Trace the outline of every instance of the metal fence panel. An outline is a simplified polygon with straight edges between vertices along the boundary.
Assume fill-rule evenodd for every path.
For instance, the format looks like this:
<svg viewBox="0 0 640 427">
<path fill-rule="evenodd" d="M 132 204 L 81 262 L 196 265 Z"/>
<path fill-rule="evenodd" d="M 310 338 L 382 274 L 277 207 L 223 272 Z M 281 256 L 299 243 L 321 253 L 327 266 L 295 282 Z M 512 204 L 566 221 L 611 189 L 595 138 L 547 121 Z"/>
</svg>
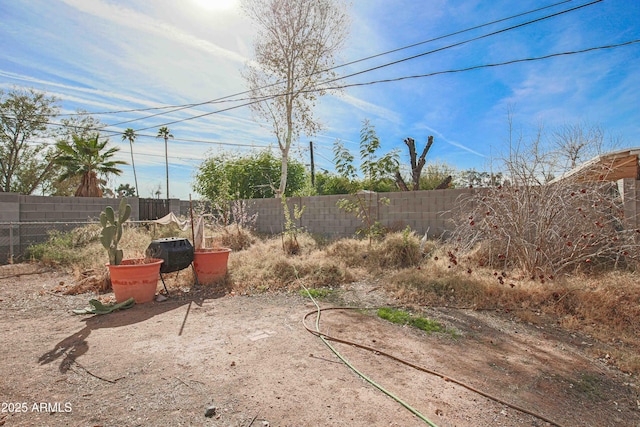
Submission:
<svg viewBox="0 0 640 427">
<path fill-rule="evenodd" d="M 23 261 L 27 260 L 29 247 L 35 244 L 42 243 L 48 240 L 52 231 L 67 232 L 71 231 L 76 228 L 85 226 L 96 222 L 0 222 L 0 265 Z"/>
</svg>

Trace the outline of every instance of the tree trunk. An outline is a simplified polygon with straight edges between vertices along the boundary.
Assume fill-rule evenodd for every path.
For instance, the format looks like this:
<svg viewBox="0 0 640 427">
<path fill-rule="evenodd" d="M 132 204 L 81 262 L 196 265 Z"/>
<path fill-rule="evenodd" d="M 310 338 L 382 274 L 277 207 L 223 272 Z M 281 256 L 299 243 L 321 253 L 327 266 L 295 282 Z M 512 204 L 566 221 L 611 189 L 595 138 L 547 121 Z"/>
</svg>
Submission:
<svg viewBox="0 0 640 427">
<path fill-rule="evenodd" d="M 81 183 L 75 193 L 75 197 L 102 197 L 103 193 L 99 187 L 99 181 L 95 172 L 91 171 L 90 172 L 83 174 Z"/>
<path fill-rule="evenodd" d="M 282 152 L 281 171 L 280 184 L 275 197 L 282 197 L 285 193 L 287 181 L 288 163 L 288 150 Z"/>
<path fill-rule="evenodd" d="M 168 159 L 168 137 L 166 136 L 164 137 L 165 145 L 165 149 L 166 169 L 166 200 L 169 200 L 169 180 Z"/>
<path fill-rule="evenodd" d="M 435 189 L 435 190 L 446 189 L 450 186 L 452 180 L 452 176 L 448 175 Z"/>
<path fill-rule="evenodd" d="M 135 167 L 132 142 L 130 140 L 130 146 L 132 165 L 134 177 L 135 187 L 136 193 L 136 197 L 139 197 L 139 190 L 138 185 L 136 172 Z"/>
<path fill-rule="evenodd" d="M 403 191 L 409 191 L 409 189 L 401 175 L 399 170 L 398 169 L 395 173 L 395 179 L 396 183 L 402 192 Z"/>
<path fill-rule="evenodd" d="M 292 100 L 287 101 L 287 128 L 284 145 L 279 140 L 279 146 L 282 156 L 280 184 L 277 193 L 274 197 L 281 197 L 285 194 L 287 181 L 288 165 L 288 156 L 292 141 L 293 130 L 292 113 L 293 108 L 292 105 Z"/>
<path fill-rule="evenodd" d="M 429 150 L 433 143 L 433 136 L 429 136 L 427 144 L 424 149 L 419 159 L 416 162 L 416 158 L 415 141 L 409 137 L 405 142 L 409 147 L 411 159 L 412 172 L 413 190 L 415 191 L 419 190 L 421 172 L 426 162 L 426 156 Z"/>
<path fill-rule="evenodd" d="M 433 136 L 429 136 L 427 144 L 418 159 L 417 156 L 416 148 L 414 139 L 409 137 L 404 140 L 409 150 L 411 170 L 412 170 L 412 190 L 415 191 L 419 190 L 420 186 L 420 179 L 422 170 L 426 162 L 426 156 L 433 143 Z M 408 187 L 404 181 L 398 169 L 395 174 L 395 179 L 397 184 L 402 191 L 409 191 Z"/>
</svg>

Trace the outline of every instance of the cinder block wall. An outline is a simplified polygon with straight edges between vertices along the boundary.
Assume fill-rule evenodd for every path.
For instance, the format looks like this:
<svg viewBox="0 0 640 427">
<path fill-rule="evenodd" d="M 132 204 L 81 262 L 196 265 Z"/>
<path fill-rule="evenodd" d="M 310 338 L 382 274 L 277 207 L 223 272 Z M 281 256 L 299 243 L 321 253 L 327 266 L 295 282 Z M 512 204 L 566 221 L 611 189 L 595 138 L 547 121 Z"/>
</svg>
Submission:
<svg viewBox="0 0 640 427">
<path fill-rule="evenodd" d="M 15 246 L 47 239 L 47 227 L 40 227 L 38 231 L 31 231 L 26 227 L 9 227 L 5 223 L 37 222 L 66 222 L 85 221 L 98 218 L 101 211 L 107 206 L 118 207 L 119 199 L 33 196 L 0 192 L 0 222 L 6 225 L 0 225 L 0 264 L 6 260 L 9 249 L 9 236 L 10 232 Z M 419 234 L 427 233 L 431 237 L 439 237 L 451 230 L 452 210 L 459 199 L 480 190 L 462 189 L 363 194 L 364 201 L 371 204 L 372 217 L 390 230 L 401 230 L 408 226 Z M 333 195 L 329 196 L 292 197 L 287 200 L 292 217 L 294 204 L 305 207 L 305 212 L 297 224 L 312 233 L 333 237 L 353 236 L 363 225 L 363 221 L 337 207 L 338 200 L 355 197 L 351 195 Z M 258 213 L 256 228 L 261 233 L 281 233 L 284 228 L 283 206 L 280 199 L 253 199 L 244 201 L 249 213 Z M 640 180 L 624 179 L 616 182 L 624 200 L 625 220 L 628 229 L 640 229 Z M 170 204 L 172 212 L 189 216 L 189 202 L 175 199 Z M 132 208 L 131 220 L 139 219 L 138 198 L 128 198 Z M 389 200 L 389 204 L 382 202 L 383 197 Z"/>
<path fill-rule="evenodd" d="M 371 216 L 373 221 L 378 221 L 384 226 L 392 230 L 401 230 L 408 226 L 419 234 L 427 233 L 431 237 L 439 237 L 451 229 L 451 211 L 459 197 L 470 194 L 475 190 L 465 189 L 385 193 L 363 193 L 358 196 L 366 206 L 371 206 Z M 297 225 L 312 233 L 333 237 L 353 236 L 366 223 L 354 215 L 338 208 L 337 204 L 340 199 L 356 200 L 354 195 L 333 195 L 329 196 L 292 197 L 287 200 L 292 217 L 294 205 L 305 206 L 305 211 Z M 277 233 L 283 231 L 284 222 L 283 208 L 280 199 L 255 199 L 246 201 L 250 213 L 258 213 L 256 225 L 257 231 L 265 233 Z"/>
<path fill-rule="evenodd" d="M 45 224 L 50 222 L 70 224 L 54 227 L 60 230 L 69 230 L 75 227 L 74 222 L 84 222 L 97 219 L 106 206 L 111 206 L 116 210 L 120 202 L 120 199 L 37 196 L 30 196 L 0 192 L 0 224 L 0 247 L 0 263 L 3 263 L 9 259 L 12 252 L 17 257 L 21 255 L 28 245 L 45 241 L 49 235 L 49 231 L 54 228 Z M 127 198 L 132 208 L 131 220 L 137 220 L 139 216 L 139 206 L 137 198 Z M 41 225 L 18 225 L 21 223 L 46 223 Z"/>
<path fill-rule="evenodd" d="M 20 221 L 20 195 L 13 193 L 8 193 L 0 192 L 0 222 L 16 222 Z"/>
<path fill-rule="evenodd" d="M 63 222 L 97 220 L 100 214 L 107 206 L 111 206 L 115 209 L 117 209 L 121 199 L 97 198 L 71 197 L 53 196 L 29 196 L 19 195 L 20 210 L 19 217 L 20 222 Z M 139 206 L 137 198 L 126 198 L 132 209 L 131 220 L 137 220 L 139 216 Z M 0 208 L 0 212 L 4 209 Z"/>
</svg>

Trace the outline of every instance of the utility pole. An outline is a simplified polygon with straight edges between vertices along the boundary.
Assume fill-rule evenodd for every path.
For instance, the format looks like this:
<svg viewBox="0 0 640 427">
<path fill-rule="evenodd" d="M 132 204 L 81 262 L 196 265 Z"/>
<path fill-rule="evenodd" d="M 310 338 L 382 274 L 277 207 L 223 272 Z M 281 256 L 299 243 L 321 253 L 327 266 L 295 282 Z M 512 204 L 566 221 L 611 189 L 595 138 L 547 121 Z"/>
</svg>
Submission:
<svg viewBox="0 0 640 427">
<path fill-rule="evenodd" d="M 314 142 L 310 141 L 310 158 L 311 178 L 311 182 L 312 186 L 315 186 L 315 171 L 314 158 L 313 147 L 313 143 Z"/>
</svg>

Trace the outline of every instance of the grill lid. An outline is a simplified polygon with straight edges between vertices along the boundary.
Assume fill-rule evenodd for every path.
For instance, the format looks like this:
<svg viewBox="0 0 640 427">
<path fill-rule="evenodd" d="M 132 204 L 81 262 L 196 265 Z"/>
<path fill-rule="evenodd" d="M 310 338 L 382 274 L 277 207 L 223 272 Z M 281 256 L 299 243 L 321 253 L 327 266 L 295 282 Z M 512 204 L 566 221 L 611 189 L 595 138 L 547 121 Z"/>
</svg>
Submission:
<svg viewBox="0 0 640 427">
<path fill-rule="evenodd" d="M 160 268 L 160 273 L 167 273 L 181 270 L 187 267 L 193 262 L 194 254 L 194 248 L 187 238 L 178 238 L 172 237 L 153 240 L 146 250 L 146 255 L 149 257 L 163 259 L 164 261 Z"/>
</svg>

